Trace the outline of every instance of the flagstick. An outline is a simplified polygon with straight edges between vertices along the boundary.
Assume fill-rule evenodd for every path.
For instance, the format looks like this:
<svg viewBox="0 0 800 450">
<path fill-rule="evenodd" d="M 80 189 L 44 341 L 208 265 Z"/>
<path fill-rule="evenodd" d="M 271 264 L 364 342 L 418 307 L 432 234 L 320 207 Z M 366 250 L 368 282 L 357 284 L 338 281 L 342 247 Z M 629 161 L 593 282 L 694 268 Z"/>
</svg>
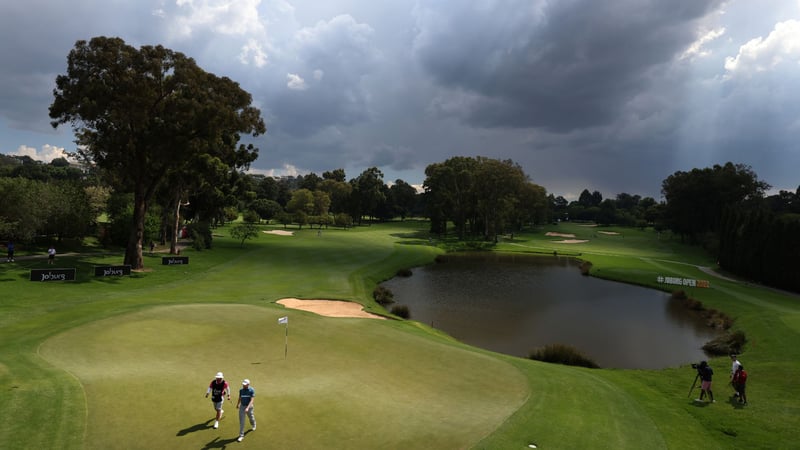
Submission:
<svg viewBox="0 0 800 450">
<path fill-rule="evenodd" d="M 285 357 L 284 359 L 286 360 L 288 353 L 288 319 L 285 324 Z"/>
</svg>

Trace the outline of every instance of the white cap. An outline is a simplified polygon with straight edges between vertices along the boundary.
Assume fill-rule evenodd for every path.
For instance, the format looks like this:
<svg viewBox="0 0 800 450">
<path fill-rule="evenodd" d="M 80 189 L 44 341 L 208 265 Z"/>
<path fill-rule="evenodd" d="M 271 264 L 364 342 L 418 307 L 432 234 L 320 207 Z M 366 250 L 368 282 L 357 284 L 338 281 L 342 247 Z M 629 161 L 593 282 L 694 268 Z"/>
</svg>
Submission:
<svg viewBox="0 0 800 450">
<path fill-rule="evenodd" d="M 218 372 L 216 375 L 216 378 L 223 378 L 223 374 L 222 372 Z"/>
<path fill-rule="evenodd" d="M 248 379 L 244 379 L 242 382 L 243 385 L 248 385 L 250 384 L 250 380 Z"/>
</svg>

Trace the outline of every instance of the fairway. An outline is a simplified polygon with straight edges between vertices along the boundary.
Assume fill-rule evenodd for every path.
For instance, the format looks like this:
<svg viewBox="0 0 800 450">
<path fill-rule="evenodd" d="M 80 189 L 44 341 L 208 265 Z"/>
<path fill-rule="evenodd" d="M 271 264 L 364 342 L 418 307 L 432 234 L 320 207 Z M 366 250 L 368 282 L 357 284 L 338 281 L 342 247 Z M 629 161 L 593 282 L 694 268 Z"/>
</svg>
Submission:
<svg viewBox="0 0 800 450">
<path fill-rule="evenodd" d="M 698 267 L 714 264 L 703 253 L 648 230 L 608 228 L 598 231 L 572 224 L 548 225 L 497 243 L 495 251 L 572 255 L 593 263 L 591 275 L 659 289 L 658 275 L 710 279 L 710 289 L 693 289 L 688 294 L 736 318 L 734 327 L 747 333 L 748 342 L 741 359 L 750 373 L 747 408 L 728 401 L 728 357 L 708 358 L 715 371 L 715 404 L 696 404 L 687 394 L 695 374 L 689 365 L 658 370 L 595 370 L 544 363 L 472 348 L 422 324 L 392 317 L 370 297 L 374 286 L 403 269 L 428 264 L 455 244 L 429 239 L 425 222 L 407 221 L 341 230 L 296 230 L 292 236 L 265 234 L 243 246 L 226 235 L 228 228 L 218 228 L 212 251 L 184 251 L 192 263 L 181 267 L 160 266 L 159 255 L 147 256 L 148 271 L 114 279 L 93 279 L 92 266 L 118 262 L 120 255 L 61 257 L 60 263 L 78 268 L 79 280 L 69 283 L 30 283 L 27 271 L 47 264 L 41 259 L 0 266 L 4 292 L 0 302 L 0 404 L 8 419 L 0 422 L 0 446 L 4 449 L 150 449 L 201 448 L 360 449 L 519 449 L 534 443 L 541 449 L 610 448 L 722 449 L 796 448 L 800 362 L 800 301 L 798 297 L 714 276 Z M 219 429 L 214 430 L 211 401 L 203 396 L 215 372 L 222 371 L 235 390 L 248 377 L 256 391 L 257 430 L 238 443 L 238 416 L 229 403 Z M 392 320 L 328 317 L 278 305 L 281 298 L 348 300 Z M 553 243 L 547 232 L 569 233 L 586 242 L 578 244 Z M 286 329 L 277 318 L 289 316 L 288 353 L 285 358 Z"/>
<path fill-rule="evenodd" d="M 235 391 L 243 378 L 249 378 L 257 393 L 256 402 L 257 432 L 247 433 L 246 442 L 261 448 L 464 448 L 491 432 L 524 403 L 529 394 L 525 377 L 513 365 L 451 342 L 421 337 L 385 322 L 366 319 L 329 318 L 277 306 L 223 305 L 207 304 L 158 307 L 99 321 L 67 331 L 46 341 L 39 350 L 42 357 L 75 376 L 84 387 L 88 411 L 85 448 L 216 448 L 235 440 L 238 435 L 238 417 L 233 404 L 225 403 L 225 415 L 219 429 L 211 429 L 213 414 L 210 400 L 204 397 L 206 386 L 216 372 L 222 370 Z M 288 355 L 285 359 L 285 328 L 276 321 L 285 314 L 290 318 Z"/>
</svg>

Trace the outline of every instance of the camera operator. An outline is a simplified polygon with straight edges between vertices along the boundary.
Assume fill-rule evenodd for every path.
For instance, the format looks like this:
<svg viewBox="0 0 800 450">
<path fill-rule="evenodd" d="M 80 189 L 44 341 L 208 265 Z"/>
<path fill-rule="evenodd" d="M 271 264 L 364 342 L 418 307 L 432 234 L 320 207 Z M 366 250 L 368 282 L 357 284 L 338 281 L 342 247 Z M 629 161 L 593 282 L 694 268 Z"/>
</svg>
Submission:
<svg viewBox="0 0 800 450">
<path fill-rule="evenodd" d="M 696 401 L 704 401 L 704 397 L 707 395 L 710 403 L 714 403 L 713 393 L 711 389 L 712 383 L 713 369 L 708 365 L 707 361 L 702 361 L 696 367 L 698 374 L 701 380 L 701 391 L 699 399 Z"/>
</svg>

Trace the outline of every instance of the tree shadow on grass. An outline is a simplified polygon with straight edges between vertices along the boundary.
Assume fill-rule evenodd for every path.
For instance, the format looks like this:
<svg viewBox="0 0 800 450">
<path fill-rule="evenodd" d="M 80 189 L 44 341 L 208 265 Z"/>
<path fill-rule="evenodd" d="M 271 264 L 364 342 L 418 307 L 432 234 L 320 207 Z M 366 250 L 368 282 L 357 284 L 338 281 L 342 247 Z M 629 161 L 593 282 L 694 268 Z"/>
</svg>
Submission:
<svg viewBox="0 0 800 450">
<path fill-rule="evenodd" d="M 197 424 L 181 430 L 175 436 L 184 436 L 187 434 L 211 428 L 210 424 L 214 419 L 210 419 L 205 422 Z"/>
</svg>

